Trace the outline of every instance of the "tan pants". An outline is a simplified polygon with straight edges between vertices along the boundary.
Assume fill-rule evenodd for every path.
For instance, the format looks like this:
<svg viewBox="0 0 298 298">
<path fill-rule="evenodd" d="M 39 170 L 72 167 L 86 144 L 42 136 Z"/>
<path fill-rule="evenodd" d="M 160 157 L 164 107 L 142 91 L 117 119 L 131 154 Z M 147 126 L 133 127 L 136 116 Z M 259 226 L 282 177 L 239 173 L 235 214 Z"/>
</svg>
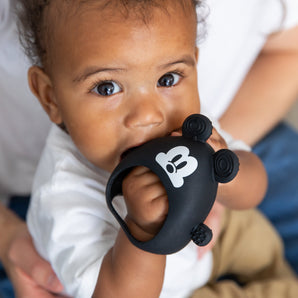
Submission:
<svg viewBox="0 0 298 298">
<path fill-rule="evenodd" d="M 223 229 L 218 241 L 213 250 L 214 266 L 212 276 L 209 283 L 202 288 L 194 292 L 192 298 L 255 298 L 259 297 L 268 298 L 298 298 L 298 281 L 286 262 L 283 256 L 283 249 L 281 240 L 269 222 L 256 210 L 248 210 L 246 211 L 227 211 L 223 220 Z M 226 275 L 231 275 L 235 276 L 242 286 L 231 280 L 227 280 L 217 281 L 218 278 Z"/>
</svg>

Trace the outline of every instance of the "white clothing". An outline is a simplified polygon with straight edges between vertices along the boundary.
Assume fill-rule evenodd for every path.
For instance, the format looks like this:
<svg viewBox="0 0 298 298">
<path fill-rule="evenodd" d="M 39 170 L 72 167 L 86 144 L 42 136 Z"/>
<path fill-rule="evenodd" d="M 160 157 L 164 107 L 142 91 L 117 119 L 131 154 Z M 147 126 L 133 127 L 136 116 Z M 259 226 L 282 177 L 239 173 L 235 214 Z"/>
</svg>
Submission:
<svg viewBox="0 0 298 298">
<path fill-rule="evenodd" d="M 8 196 L 12 194 L 30 194 L 34 173 L 48 133 L 50 123 L 37 100 L 32 94 L 29 89 L 27 81 L 27 72 L 29 64 L 19 45 L 15 19 L 13 12 L 12 1 L 6 0 L 0 0 L 0 128 L 0 203 Z"/>
<path fill-rule="evenodd" d="M 269 34 L 281 30 L 287 29 L 292 27 L 298 25 L 298 0 L 287 0 L 283 1 L 286 9 L 286 14 L 283 21 L 281 0 L 227 0 L 223 1 L 217 0 L 206 0 L 210 12 L 207 18 L 207 31 L 206 38 L 199 45 L 198 82 L 199 90 L 203 111 L 207 108 L 213 117 L 218 119 L 228 107 L 262 48 Z"/>
<path fill-rule="evenodd" d="M 27 220 L 29 229 L 39 253 L 50 262 L 69 295 L 76 297 L 91 297 L 94 290 L 103 257 L 113 245 L 120 226 L 106 206 L 105 193 L 105 187 L 109 174 L 93 166 L 79 153 L 69 136 L 57 127 L 53 126 L 46 144 L 36 175 L 34 183 L 32 197 Z M 198 249 L 195 244 L 191 243 L 176 254 L 168 256 L 163 290 L 160 297 L 180 298 L 189 296 L 193 290 L 205 284 L 209 279 L 212 268 L 212 257 L 210 252 L 205 255 L 202 260 L 198 261 Z M 242 142 L 235 142 L 226 134 L 222 132 L 228 143 L 235 149 L 248 149 Z M 116 202 L 116 207 L 121 217 L 125 217 L 126 210 L 124 200 L 119 198 Z"/>
</svg>

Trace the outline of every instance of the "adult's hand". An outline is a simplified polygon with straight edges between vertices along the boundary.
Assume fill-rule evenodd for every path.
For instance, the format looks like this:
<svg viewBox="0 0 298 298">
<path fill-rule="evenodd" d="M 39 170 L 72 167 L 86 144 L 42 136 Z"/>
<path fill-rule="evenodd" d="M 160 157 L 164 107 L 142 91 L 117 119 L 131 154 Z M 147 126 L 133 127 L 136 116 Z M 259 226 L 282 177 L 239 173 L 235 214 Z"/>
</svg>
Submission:
<svg viewBox="0 0 298 298">
<path fill-rule="evenodd" d="M 6 271 L 13 285 L 16 297 L 20 298 L 33 297 L 45 298 L 58 297 L 63 297 L 54 294 L 63 291 L 63 287 L 56 276 L 49 263 L 40 257 L 35 249 L 25 223 L 18 218 L 11 212 L 4 207 L 0 205 L 0 214 L 5 220 L 0 221 L 0 225 L 1 235 L 5 235 L 0 242 L 0 257 Z"/>
</svg>

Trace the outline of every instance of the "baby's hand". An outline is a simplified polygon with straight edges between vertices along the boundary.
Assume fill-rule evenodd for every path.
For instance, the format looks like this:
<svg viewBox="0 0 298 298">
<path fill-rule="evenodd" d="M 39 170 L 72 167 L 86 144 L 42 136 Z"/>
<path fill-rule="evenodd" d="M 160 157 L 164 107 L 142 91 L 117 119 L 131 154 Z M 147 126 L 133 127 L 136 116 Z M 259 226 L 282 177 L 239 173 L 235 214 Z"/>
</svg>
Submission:
<svg viewBox="0 0 298 298">
<path fill-rule="evenodd" d="M 227 145 L 225 141 L 222 137 L 213 126 L 211 137 L 210 135 L 209 139 L 207 141 L 208 144 L 213 148 L 215 152 L 221 149 L 227 149 Z M 173 132 L 172 131 L 171 136 L 182 136 L 182 134 L 181 130 L 177 130 Z"/>
<path fill-rule="evenodd" d="M 124 178 L 122 186 L 123 194 L 127 208 L 127 212 L 126 222 L 133 236 L 140 241 L 147 241 L 153 238 L 161 228 L 163 223 L 166 218 L 168 210 L 168 201 L 166 191 L 157 175 L 156 175 L 146 167 L 136 167 Z"/>
<path fill-rule="evenodd" d="M 226 142 L 223 138 L 217 131 L 214 127 L 212 130 L 212 134 L 207 141 L 208 144 L 213 148 L 215 152 L 221 149 L 226 149 L 228 148 Z"/>
</svg>

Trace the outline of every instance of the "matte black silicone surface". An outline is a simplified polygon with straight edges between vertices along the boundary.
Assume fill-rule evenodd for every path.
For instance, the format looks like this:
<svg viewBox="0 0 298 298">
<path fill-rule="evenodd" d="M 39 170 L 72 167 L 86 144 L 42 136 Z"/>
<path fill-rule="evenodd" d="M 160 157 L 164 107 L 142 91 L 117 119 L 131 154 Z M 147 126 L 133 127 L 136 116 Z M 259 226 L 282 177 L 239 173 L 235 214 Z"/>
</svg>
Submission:
<svg viewBox="0 0 298 298">
<path fill-rule="evenodd" d="M 121 162 L 112 173 L 108 182 L 106 192 L 107 205 L 118 221 L 132 243 L 143 250 L 159 254 L 169 254 L 177 252 L 188 244 L 191 239 L 199 245 L 205 245 L 211 240 L 212 234 L 211 230 L 203 224 L 214 203 L 219 182 L 225 183 L 231 181 L 236 175 L 238 171 L 238 158 L 232 151 L 224 149 L 216 153 L 206 142 L 212 130 L 212 125 L 209 119 L 202 115 L 196 114 L 187 118 L 183 124 L 183 137 L 167 137 L 155 139 L 131 151 Z M 122 181 L 132 168 L 137 166 L 146 166 L 159 177 L 167 192 L 169 203 L 168 215 L 162 227 L 154 238 L 146 242 L 139 241 L 132 236 L 126 224 L 116 211 L 112 203 L 114 197 L 122 194 Z"/>
</svg>

